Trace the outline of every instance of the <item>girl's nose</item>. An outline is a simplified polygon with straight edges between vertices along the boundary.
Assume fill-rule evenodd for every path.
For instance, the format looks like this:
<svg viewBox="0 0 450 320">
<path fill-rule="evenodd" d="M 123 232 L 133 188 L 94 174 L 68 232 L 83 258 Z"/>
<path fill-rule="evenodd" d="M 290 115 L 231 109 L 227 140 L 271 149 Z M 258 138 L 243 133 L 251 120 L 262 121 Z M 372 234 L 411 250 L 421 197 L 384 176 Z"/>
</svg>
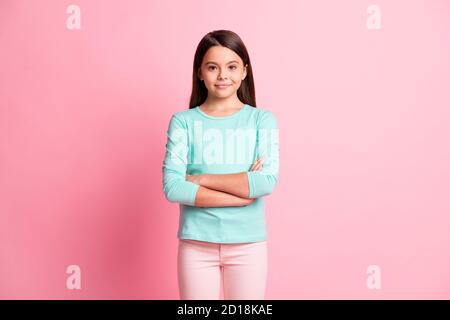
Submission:
<svg viewBox="0 0 450 320">
<path fill-rule="evenodd" d="M 226 74 L 220 73 L 219 75 L 219 79 L 227 79 Z"/>
</svg>

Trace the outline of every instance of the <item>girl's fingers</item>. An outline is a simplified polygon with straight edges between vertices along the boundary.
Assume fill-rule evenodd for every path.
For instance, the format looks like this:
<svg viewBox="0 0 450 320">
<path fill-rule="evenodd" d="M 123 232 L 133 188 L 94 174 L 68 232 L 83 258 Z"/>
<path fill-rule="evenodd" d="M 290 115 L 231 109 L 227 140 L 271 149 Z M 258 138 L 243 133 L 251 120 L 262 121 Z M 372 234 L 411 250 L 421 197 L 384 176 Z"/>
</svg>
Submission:
<svg viewBox="0 0 450 320">
<path fill-rule="evenodd" d="M 250 170 L 251 171 L 253 171 L 260 170 L 263 164 L 264 160 L 263 158 L 258 158 L 253 164 Z"/>
<path fill-rule="evenodd" d="M 260 158 L 262 159 L 259 159 L 258 168 L 259 169 L 261 169 L 264 163 L 264 159 Z"/>
<path fill-rule="evenodd" d="M 261 170 L 263 165 L 263 162 L 260 162 L 260 163 L 256 165 L 255 170 Z"/>
<path fill-rule="evenodd" d="M 254 171 L 259 162 L 259 159 L 257 159 L 252 165 L 251 169 L 250 170 L 250 171 Z"/>
<path fill-rule="evenodd" d="M 259 165 L 259 169 L 257 170 L 262 170 L 264 162 L 264 160 L 262 160 Z"/>
</svg>

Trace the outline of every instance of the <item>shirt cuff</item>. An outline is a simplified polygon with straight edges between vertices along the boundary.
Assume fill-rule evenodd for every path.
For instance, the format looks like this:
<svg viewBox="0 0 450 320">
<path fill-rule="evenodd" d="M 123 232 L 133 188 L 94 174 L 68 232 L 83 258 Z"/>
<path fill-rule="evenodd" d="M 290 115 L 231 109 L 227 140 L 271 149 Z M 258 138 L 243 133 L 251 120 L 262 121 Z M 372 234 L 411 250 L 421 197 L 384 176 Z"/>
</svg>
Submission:
<svg viewBox="0 0 450 320">
<path fill-rule="evenodd" d="M 187 205 L 194 206 L 195 206 L 195 201 L 197 192 L 200 186 L 200 185 L 193 183 L 192 182 L 192 187 L 190 191 L 189 204 Z"/>
<path fill-rule="evenodd" d="M 254 194 L 254 180 L 252 172 L 248 171 L 246 171 L 247 176 L 248 180 L 248 185 L 249 193 L 248 197 L 251 198 L 253 198 Z"/>
</svg>

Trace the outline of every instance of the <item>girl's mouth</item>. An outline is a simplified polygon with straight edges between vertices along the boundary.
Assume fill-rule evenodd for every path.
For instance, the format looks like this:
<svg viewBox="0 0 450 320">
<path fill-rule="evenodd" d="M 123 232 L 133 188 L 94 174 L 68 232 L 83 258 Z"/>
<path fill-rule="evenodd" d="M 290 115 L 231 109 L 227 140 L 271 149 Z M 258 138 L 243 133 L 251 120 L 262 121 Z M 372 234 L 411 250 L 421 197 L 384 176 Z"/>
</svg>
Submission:
<svg viewBox="0 0 450 320">
<path fill-rule="evenodd" d="M 217 85 L 215 86 L 219 89 L 224 89 L 229 87 L 231 85 Z"/>
</svg>

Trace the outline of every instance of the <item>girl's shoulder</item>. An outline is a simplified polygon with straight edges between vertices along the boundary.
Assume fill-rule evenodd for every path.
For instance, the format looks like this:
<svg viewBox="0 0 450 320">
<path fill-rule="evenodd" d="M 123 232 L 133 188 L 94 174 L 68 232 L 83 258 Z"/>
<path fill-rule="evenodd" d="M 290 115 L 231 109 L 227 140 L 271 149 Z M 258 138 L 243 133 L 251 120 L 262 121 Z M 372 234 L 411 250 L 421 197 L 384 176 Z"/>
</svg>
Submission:
<svg viewBox="0 0 450 320">
<path fill-rule="evenodd" d="M 267 108 L 259 108 L 261 107 L 256 108 L 252 106 L 249 108 L 254 115 L 258 123 L 262 122 L 263 121 L 271 120 L 276 121 L 276 117 L 275 113 Z"/>
<path fill-rule="evenodd" d="M 190 108 L 192 109 L 188 109 L 177 111 L 172 114 L 172 118 L 176 118 L 180 120 L 185 121 L 190 117 L 191 117 L 196 113 L 195 108 Z"/>
</svg>

